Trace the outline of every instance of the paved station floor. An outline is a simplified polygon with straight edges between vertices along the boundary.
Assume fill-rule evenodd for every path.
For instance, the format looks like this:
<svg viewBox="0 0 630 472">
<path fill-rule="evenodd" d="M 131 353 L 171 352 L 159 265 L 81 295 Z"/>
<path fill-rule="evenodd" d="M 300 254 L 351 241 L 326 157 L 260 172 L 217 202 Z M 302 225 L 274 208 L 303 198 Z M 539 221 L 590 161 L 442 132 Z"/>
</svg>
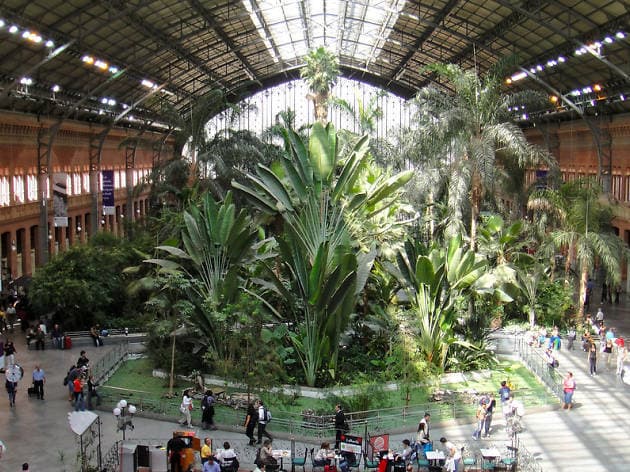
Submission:
<svg viewBox="0 0 630 472">
<path fill-rule="evenodd" d="M 576 341 L 576 351 L 559 351 L 560 371 L 574 371 L 578 387 L 574 399 L 577 406 L 569 411 L 557 407 L 538 412 L 528 411 L 524 421 L 525 430 L 520 436 L 521 443 L 536 459 L 544 471 L 556 471 L 621 472 L 630 470 L 630 419 L 628 404 L 630 389 L 616 377 L 614 366 L 608 370 L 600 364 L 596 378 L 588 375 L 586 355 Z M 80 346 L 69 350 L 27 350 L 23 334 L 17 330 L 12 337 L 17 347 L 16 362 L 25 369 L 25 379 L 20 383 L 15 407 L 10 409 L 7 395 L 0 396 L 0 438 L 8 449 L 0 460 L 0 472 L 20 471 L 22 462 L 29 462 L 32 472 L 78 471 L 76 459 L 79 448 L 76 439 L 69 426 L 67 415 L 72 409 L 63 379 L 68 369 L 79 357 Z M 457 444 L 470 446 L 501 445 L 506 441 L 501 419 L 496 419 L 491 438 L 472 442 L 473 419 L 470 422 L 432 425 L 431 436 L 436 443 L 440 436 L 446 436 Z M 175 423 L 135 417 L 135 429 L 127 432 L 127 439 L 135 440 L 147 439 L 165 444 L 179 426 Z M 253 469 L 254 448 L 246 446 L 247 438 L 240 432 L 223 430 L 197 431 L 199 437 L 210 436 L 218 445 L 227 439 L 240 454 L 241 470 Z M 602 304 L 608 325 L 616 327 L 619 334 L 630 341 L 630 303 L 624 298 L 621 305 Z M 101 441 L 104 455 L 122 434 L 116 430 L 114 415 L 97 410 L 102 420 Z M 45 401 L 28 398 L 27 390 L 34 367 L 38 362 L 46 372 Z M 95 363 L 110 347 L 106 346 L 100 348 L 86 347 L 88 358 Z M 396 449 L 402 440 L 413 433 L 392 435 L 389 443 Z M 288 438 L 279 438 L 273 444 L 279 448 L 289 448 Z M 592 305 L 593 313 L 599 305 Z"/>
</svg>

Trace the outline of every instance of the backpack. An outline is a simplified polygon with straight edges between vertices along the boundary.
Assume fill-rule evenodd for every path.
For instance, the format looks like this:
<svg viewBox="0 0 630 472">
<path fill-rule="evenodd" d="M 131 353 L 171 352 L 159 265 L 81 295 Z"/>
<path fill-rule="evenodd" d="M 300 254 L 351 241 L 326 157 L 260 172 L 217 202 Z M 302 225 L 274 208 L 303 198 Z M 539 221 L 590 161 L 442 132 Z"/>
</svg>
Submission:
<svg viewBox="0 0 630 472">
<path fill-rule="evenodd" d="M 267 423 L 268 423 L 272 420 L 272 416 L 270 412 L 267 408 L 264 408 L 263 411 L 263 420 Z"/>
<path fill-rule="evenodd" d="M 559 362 L 558 360 L 554 358 L 552 366 L 555 368 L 558 368 L 559 366 Z"/>
</svg>

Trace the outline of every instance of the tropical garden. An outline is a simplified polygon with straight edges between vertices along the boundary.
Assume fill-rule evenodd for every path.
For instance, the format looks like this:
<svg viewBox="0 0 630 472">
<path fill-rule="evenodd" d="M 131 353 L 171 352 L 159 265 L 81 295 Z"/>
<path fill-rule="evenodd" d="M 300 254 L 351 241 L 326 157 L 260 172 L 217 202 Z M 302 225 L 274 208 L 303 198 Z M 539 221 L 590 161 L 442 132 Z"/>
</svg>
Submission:
<svg viewBox="0 0 630 472">
<path fill-rule="evenodd" d="M 481 76 L 452 64 L 437 64 L 428 68 L 444 86 L 428 85 L 409 103 L 415 113 L 412 127 L 392 133 L 390 146 L 375 145 L 374 124 L 381 114 L 375 100 L 354 108 L 331 95 L 339 71 L 335 56 L 323 48 L 311 52 L 301 75 L 309 87 L 316 117 L 308 128 L 296 128 L 294 110 L 286 110 L 265 134 L 229 129 L 210 137 L 203 125 L 221 110 L 239 114 L 239 104 L 231 104 L 216 90 L 197 103 L 187 119 L 165 107 L 176 128 L 174 157 L 158 165 L 142 189 L 151 191 L 151 217 L 128 228 L 125 240 L 99 234 L 88 243 L 61 254 L 34 275 L 29 295 L 34 312 L 44 314 L 54 308 L 67 328 L 91 325 L 141 327 L 149 332 L 148 351 L 152 364 L 187 374 L 196 369 L 259 387 L 281 383 L 318 386 L 352 383 L 362 378 L 420 382 L 450 370 L 464 371 L 494 366 L 497 360 L 486 342 L 492 330 L 507 323 L 568 325 L 581 313 L 587 277 L 598 268 L 616 283 L 623 255 L 620 241 L 610 230 L 611 213 L 596 181 L 560 182 L 553 156 L 529 143 L 510 112 L 510 106 L 546 99 L 531 93 L 508 94 L 502 85 L 505 63 Z M 361 133 L 336 128 L 327 118 L 330 107 L 340 107 L 355 118 Z M 546 186 L 524 186 L 526 169 L 548 169 Z"/>
</svg>

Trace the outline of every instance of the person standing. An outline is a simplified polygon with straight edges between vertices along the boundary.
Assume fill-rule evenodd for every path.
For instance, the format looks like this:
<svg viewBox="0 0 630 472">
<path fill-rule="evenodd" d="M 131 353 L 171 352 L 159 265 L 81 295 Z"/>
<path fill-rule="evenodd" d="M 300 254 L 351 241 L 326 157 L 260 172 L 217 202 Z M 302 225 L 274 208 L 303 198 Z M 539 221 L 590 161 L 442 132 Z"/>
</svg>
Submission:
<svg viewBox="0 0 630 472">
<path fill-rule="evenodd" d="M 425 412 L 423 417 L 420 421 L 418 427 L 416 440 L 423 445 L 430 443 L 430 436 L 429 432 L 430 426 L 430 413 Z"/>
<path fill-rule="evenodd" d="M 212 454 L 211 444 L 211 440 L 209 437 L 205 437 L 203 447 L 202 445 L 200 453 L 201 459 L 201 463 L 203 464 L 207 461 L 208 461 Z"/>
<path fill-rule="evenodd" d="M 604 322 L 604 314 L 600 305 L 596 314 L 596 325 L 599 327 L 603 326 Z"/>
<path fill-rule="evenodd" d="M 92 410 L 94 406 L 93 401 L 96 397 L 96 406 L 99 406 L 101 401 L 100 395 L 98 394 L 97 389 L 98 384 L 95 381 L 93 375 L 90 375 L 88 379 L 87 386 L 87 398 L 88 410 Z"/>
<path fill-rule="evenodd" d="M 53 341 L 53 344 L 56 349 L 63 349 L 63 332 L 61 329 L 59 324 L 55 324 L 51 332 L 51 336 Z"/>
<path fill-rule="evenodd" d="M 257 422 L 258 415 L 254 405 L 250 402 L 247 407 L 247 411 L 244 425 L 246 429 L 246 435 L 249 439 L 249 444 L 247 445 L 254 446 L 256 442 L 254 436 L 254 430 L 256 426 Z"/>
<path fill-rule="evenodd" d="M 179 422 L 181 424 L 185 423 L 188 428 L 192 428 L 191 412 L 193 409 L 193 401 L 190 395 L 190 389 L 186 389 L 183 394 L 181 403 L 180 408 L 180 412 L 182 413 L 182 417 Z"/>
<path fill-rule="evenodd" d="M 258 400 L 258 439 L 257 444 L 262 444 L 262 437 L 264 436 L 271 440 L 273 439 L 271 435 L 267 432 L 266 428 L 268 424 L 272 417 L 270 412 L 264 405 L 263 400 Z"/>
<path fill-rule="evenodd" d="M 589 371 L 591 376 L 593 376 L 597 375 L 597 348 L 595 343 L 591 343 L 589 349 L 587 356 L 587 357 L 589 364 Z"/>
<path fill-rule="evenodd" d="M 450 441 L 444 437 L 439 439 L 443 445 L 445 452 L 446 457 L 445 470 L 452 472 L 459 472 L 461 469 L 461 450 L 457 447 Z"/>
<path fill-rule="evenodd" d="M 36 350 L 45 350 L 45 343 L 46 335 L 43 330 L 39 326 L 35 334 L 35 346 Z"/>
<path fill-rule="evenodd" d="M 182 451 L 188 447 L 185 440 L 178 436 L 170 439 L 167 443 L 167 455 L 170 465 L 170 472 L 183 472 L 181 464 Z"/>
<path fill-rule="evenodd" d="M 563 381 L 563 394 L 564 392 L 562 407 L 564 409 L 572 409 L 572 399 L 574 392 L 576 388 L 576 383 L 573 377 L 573 373 L 569 370 Z"/>
<path fill-rule="evenodd" d="M 17 389 L 18 384 L 17 381 L 12 381 L 8 379 L 6 379 L 5 384 L 6 391 L 7 391 L 10 404 L 10 408 L 15 406 L 15 401 Z"/>
<path fill-rule="evenodd" d="M 6 313 L 7 330 L 11 332 L 14 332 L 14 325 L 16 321 L 17 313 L 17 311 L 14 303 L 11 303 L 7 306 Z"/>
<path fill-rule="evenodd" d="M 36 365 L 32 375 L 33 383 L 36 393 L 38 399 L 44 400 L 44 394 L 45 374 L 44 370 L 39 367 L 41 366 Z"/>
<path fill-rule="evenodd" d="M 85 404 L 83 390 L 84 385 L 83 381 L 79 375 L 73 380 L 73 394 L 75 411 L 85 411 Z"/>
<path fill-rule="evenodd" d="M 77 361 L 76 366 L 78 369 L 82 369 L 84 367 L 88 367 L 89 363 L 89 360 L 86 355 L 86 351 L 82 350 L 80 353 L 80 357 Z"/>
<path fill-rule="evenodd" d="M 487 405 L 480 402 L 476 411 L 476 428 L 472 435 L 473 440 L 478 440 L 480 437 L 484 426 L 486 413 L 486 409 Z"/>
<path fill-rule="evenodd" d="M 336 439 L 335 448 L 339 449 L 340 444 L 342 435 L 348 431 L 348 426 L 345 415 L 341 405 L 337 404 L 335 407 L 335 415 L 334 422 L 336 433 Z"/>
<path fill-rule="evenodd" d="M 496 401 L 493 394 L 489 394 L 489 401 L 486 407 L 486 412 L 484 424 L 484 437 L 489 437 L 490 433 L 493 415 L 494 410 L 496 407 Z"/>
</svg>

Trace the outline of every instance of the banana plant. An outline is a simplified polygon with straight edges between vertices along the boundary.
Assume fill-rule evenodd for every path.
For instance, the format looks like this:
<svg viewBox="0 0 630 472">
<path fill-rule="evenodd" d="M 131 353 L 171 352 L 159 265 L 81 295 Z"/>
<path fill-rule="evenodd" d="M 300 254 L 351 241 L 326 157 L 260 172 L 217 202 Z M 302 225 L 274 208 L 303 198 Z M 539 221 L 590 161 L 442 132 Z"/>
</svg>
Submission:
<svg viewBox="0 0 630 472">
<path fill-rule="evenodd" d="M 389 208 L 399 195 L 399 190 L 411 177 L 411 173 L 402 173 L 392 177 L 383 176 L 374 180 L 368 187 L 359 184 L 368 162 L 369 137 L 363 136 L 343 155 L 338 154 L 336 130 L 331 124 L 314 123 L 307 143 L 292 129 L 283 130 L 286 154 L 278 165 L 270 167 L 259 165 L 256 174 L 246 174 L 244 183 L 232 181 L 233 186 L 243 192 L 258 209 L 279 219 L 282 223 L 282 231 L 276 235 L 280 256 L 273 267 L 266 262 L 265 279 L 257 281 L 273 292 L 289 308 L 294 320 L 294 327 L 290 339 L 301 362 L 307 385 L 314 385 L 326 359 L 329 373 L 334 376 L 337 361 L 339 340 L 347 325 L 371 269 L 376 253 L 376 246 L 358 243 L 359 239 L 367 240 L 369 234 L 359 234 L 357 221 L 367 221 Z"/>
</svg>

